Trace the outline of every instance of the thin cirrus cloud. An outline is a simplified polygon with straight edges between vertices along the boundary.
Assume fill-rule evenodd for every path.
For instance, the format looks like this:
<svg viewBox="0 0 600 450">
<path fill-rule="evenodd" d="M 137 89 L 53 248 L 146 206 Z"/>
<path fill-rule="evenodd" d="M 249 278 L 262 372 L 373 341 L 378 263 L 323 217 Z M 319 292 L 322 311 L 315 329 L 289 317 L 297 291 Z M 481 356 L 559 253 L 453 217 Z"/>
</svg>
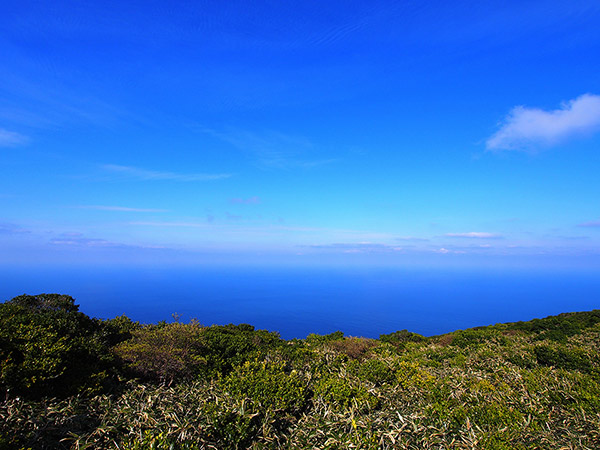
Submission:
<svg viewBox="0 0 600 450">
<path fill-rule="evenodd" d="M 84 209 L 104 211 L 127 212 L 143 212 L 141 213 L 147 212 L 152 213 L 161 212 L 165 212 L 169 211 L 164 209 L 142 208 L 128 207 L 118 206 L 96 205 L 81 205 L 76 207 L 79 209 Z"/>
<path fill-rule="evenodd" d="M 26 234 L 30 233 L 30 231 L 25 229 L 19 225 L 11 223 L 4 222 L 0 222 L 0 235 L 11 235 Z"/>
<path fill-rule="evenodd" d="M 287 169 L 294 168 L 309 169 L 337 162 L 338 158 L 324 158 L 320 156 L 322 152 L 315 144 L 306 138 L 273 131 L 263 132 L 254 132 L 242 130 L 232 130 L 220 131 L 199 126 L 198 131 L 207 134 L 227 143 L 244 152 L 251 154 L 261 166 L 276 169 Z"/>
<path fill-rule="evenodd" d="M 483 232 L 463 232 L 461 233 L 447 233 L 443 236 L 447 237 L 458 238 L 481 239 L 498 239 L 502 237 L 501 235 L 495 233 Z"/>
<path fill-rule="evenodd" d="M 59 236 L 49 240 L 49 243 L 54 246 L 71 247 L 81 247 L 103 249 L 159 249 L 164 247 L 156 246 L 144 246 L 120 243 L 98 238 L 89 238 L 80 233 L 64 233 Z"/>
<path fill-rule="evenodd" d="M 111 164 L 105 164 L 100 167 L 106 171 L 123 176 L 123 177 L 145 181 L 157 181 L 166 180 L 186 182 L 203 181 L 213 181 L 229 178 L 233 175 L 224 173 L 216 174 L 199 173 L 193 174 L 185 174 L 170 172 L 150 170 L 136 167 Z"/>
<path fill-rule="evenodd" d="M 28 142 L 28 138 L 25 136 L 15 132 L 0 128 L 0 147 L 12 147 L 25 144 Z"/>
<path fill-rule="evenodd" d="M 537 108 L 531 108 L 523 106 L 518 106 L 512 109 L 502 123 L 499 130 L 486 141 L 486 148 L 490 151 L 517 150 L 529 150 L 541 147 L 546 147 L 559 144 L 569 139 L 592 134 L 600 130 L 600 96 L 591 94 L 585 94 L 564 103 L 557 109 L 548 111 Z"/>
<path fill-rule="evenodd" d="M 381 252 L 402 251 L 403 249 L 399 247 L 376 243 L 363 242 L 359 243 L 345 243 L 323 244 L 318 244 L 305 246 L 312 249 L 340 251 L 346 253 L 368 253 Z"/>
<path fill-rule="evenodd" d="M 259 204 L 260 202 L 260 198 L 256 196 L 255 196 L 244 199 L 245 198 L 234 198 L 230 199 L 230 203 L 235 204 Z"/>
<path fill-rule="evenodd" d="M 180 228 L 178 227 L 189 228 L 203 228 L 207 226 L 206 223 L 196 222 L 167 222 L 163 221 L 159 222 L 135 221 L 137 222 L 129 222 L 129 225 L 137 226 L 160 227 L 175 227 Z M 207 222 L 211 222 L 208 216 L 207 218 Z"/>
<path fill-rule="evenodd" d="M 595 220 L 597 221 L 591 221 L 579 224 L 578 226 L 580 227 L 597 228 L 595 227 L 600 228 L 600 220 Z"/>
</svg>

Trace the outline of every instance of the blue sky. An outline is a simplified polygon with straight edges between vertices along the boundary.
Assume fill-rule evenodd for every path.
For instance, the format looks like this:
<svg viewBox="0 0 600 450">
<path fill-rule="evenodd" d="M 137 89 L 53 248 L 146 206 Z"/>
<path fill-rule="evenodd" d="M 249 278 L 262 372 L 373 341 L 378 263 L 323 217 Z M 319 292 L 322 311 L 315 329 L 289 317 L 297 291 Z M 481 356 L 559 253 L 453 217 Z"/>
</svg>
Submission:
<svg viewBox="0 0 600 450">
<path fill-rule="evenodd" d="M 470 2 L 270 2 L 192 2 L 180 5 L 165 1 L 5 2 L 0 20 L 0 262 L 4 264 L 122 262 L 185 263 L 221 261 L 252 263 L 263 261 L 320 263 L 329 262 L 480 264 L 484 261 L 539 264 L 540 258 L 575 266 L 600 266 L 600 2 L 542 0 Z"/>
</svg>

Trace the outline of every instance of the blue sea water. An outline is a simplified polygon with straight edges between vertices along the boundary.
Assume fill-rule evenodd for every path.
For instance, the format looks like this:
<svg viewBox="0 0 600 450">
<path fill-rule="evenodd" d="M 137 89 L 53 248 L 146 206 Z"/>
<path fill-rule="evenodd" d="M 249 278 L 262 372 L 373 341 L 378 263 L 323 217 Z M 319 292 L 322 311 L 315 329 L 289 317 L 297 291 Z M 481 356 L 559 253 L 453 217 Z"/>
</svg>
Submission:
<svg viewBox="0 0 600 450">
<path fill-rule="evenodd" d="M 557 271 L 463 270 L 423 269 L 255 267 L 133 268 L 82 268 L 44 269 L 5 268 L 0 276 L 0 300 L 7 300 L 17 295 L 55 292 L 73 295 L 83 312 L 94 317 L 108 318 L 123 314 L 145 323 L 172 319 L 172 313 L 182 314 L 182 321 L 196 318 L 203 324 L 249 323 L 258 328 L 278 332 L 285 338 L 302 338 L 311 333 L 322 334 L 340 330 L 347 335 L 374 337 L 404 328 L 428 336 L 470 327 L 510 321 L 527 320 L 563 312 L 588 310 L 600 308 L 600 277 L 594 272 Z"/>
</svg>

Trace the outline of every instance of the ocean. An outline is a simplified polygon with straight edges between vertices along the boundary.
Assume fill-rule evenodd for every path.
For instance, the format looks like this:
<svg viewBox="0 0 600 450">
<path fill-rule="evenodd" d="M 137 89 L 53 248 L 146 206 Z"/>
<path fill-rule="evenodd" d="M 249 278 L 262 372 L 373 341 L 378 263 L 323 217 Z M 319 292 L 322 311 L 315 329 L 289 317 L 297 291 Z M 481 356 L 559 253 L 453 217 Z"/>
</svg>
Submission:
<svg viewBox="0 0 600 450">
<path fill-rule="evenodd" d="M 110 318 L 124 314 L 135 320 L 145 323 L 173 320 L 173 314 L 178 314 L 185 321 L 195 318 L 205 325 L 235 323 L 249 323 L 257 328 L 279 332 L 283 338 L 304 338 L 310 333 L 324 334 L 339 330 L 350 336 L 377 337 L 381 334 L 403 329 L 426 335 L 440 334 L 458 329 L 509 321 L 528 320 L 564 312 L 600 309 L 600 278 L 597 272 L 583 272 L 562 270 L 527 271 L 482 269 L 478 270 L 456 269 L 364 268 L 203 266 L 179 268 L 139 267 L 135 268 L 4 268 L 0 277 L 0 300 L 7 300 L 19 294 L 61 293 L 73 296 L 83 312 L 93 317 Z"/>
</svg>

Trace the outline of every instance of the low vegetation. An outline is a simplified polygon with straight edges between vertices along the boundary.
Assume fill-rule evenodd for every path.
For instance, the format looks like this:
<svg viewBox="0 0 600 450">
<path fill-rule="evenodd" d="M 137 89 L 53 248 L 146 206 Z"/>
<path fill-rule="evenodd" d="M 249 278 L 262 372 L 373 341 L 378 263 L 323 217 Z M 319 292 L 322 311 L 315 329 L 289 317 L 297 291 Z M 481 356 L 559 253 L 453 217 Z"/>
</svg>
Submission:
<svg viewBox="0 0 600 450">
<path fill-rule="evenodd" d="M 22 295 L 0 305 L 0 449 L 328 449 L 600 449 L 600 311 L 563 314 L 543 319 L 462 330 L 440 336 L 426 337 L 403 330 L 374 339 L 345 336 L 341 332 L 285 341 L 272 331 L 256 330 L 248 324 L 204 327 L 196 321 L 141 325 L 123 316 L 108 320 L 93 319 L 80 312 L 73 299 L 67 295 L 45 294 L 34 296 Z"/>
</svg>

